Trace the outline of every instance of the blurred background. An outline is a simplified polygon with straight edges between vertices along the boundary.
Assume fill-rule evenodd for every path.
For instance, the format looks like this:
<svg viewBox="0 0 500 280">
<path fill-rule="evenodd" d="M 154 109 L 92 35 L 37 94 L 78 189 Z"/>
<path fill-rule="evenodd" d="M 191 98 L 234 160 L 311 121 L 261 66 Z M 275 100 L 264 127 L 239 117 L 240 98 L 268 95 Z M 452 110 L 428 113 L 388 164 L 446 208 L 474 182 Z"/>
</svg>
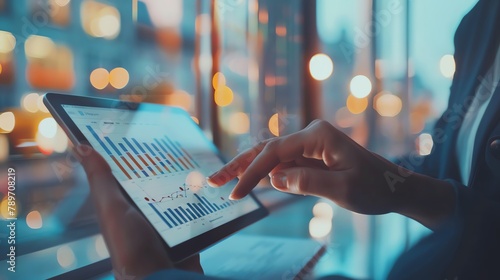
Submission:
<svg viewBox="0 0 500 280">
<path fill-rule="evenodd" d="M 108 255 L 88 199 L 88 188 L 81 169 L 69 154 L 70 143 L 40 100 L 45 92 L 53 92 L 165 104 L 184 108 L 228 158 L 262 140 L 295 132 L 317 118 L 326 119 L 364 146 L 391 159 L 412 152 L 425 156 L 432 151 L 433 141 L 429 133 L 435 120 L 446 107 L 451 81 L 455 70 L 453 40 L 454 32 L 464 14 L 470 10 L 477 0 L 412 0 L 158 0 L 0 0 L 0 168 L 15 167 L 17 175 L 18 254 L 25 256 L 19 260 L 40 268 L 42 278 L 68 273 L 91 276 L 109 270 Z M 265 221 L 247 230 L 254 233 L 311 237 L 331 244 L 329 251 L 316 268 L 317 276 L 333 273 L 342 273 L 357 277 L 383 279 L 398 255 L 428 232 L 418 224 L 396 215 L 369 217 L 346 212 L 331 203 L 312 198 L 294 198 L 266 195 L 268 183 L 263 182 L 259 192 L 265 202 L 285 224 L 286 234 Z M 7 219 L 6 170 L 0 173 L 0 219 Z M 6 250 L 3 234 L 0 250 Z"/>
</svg>

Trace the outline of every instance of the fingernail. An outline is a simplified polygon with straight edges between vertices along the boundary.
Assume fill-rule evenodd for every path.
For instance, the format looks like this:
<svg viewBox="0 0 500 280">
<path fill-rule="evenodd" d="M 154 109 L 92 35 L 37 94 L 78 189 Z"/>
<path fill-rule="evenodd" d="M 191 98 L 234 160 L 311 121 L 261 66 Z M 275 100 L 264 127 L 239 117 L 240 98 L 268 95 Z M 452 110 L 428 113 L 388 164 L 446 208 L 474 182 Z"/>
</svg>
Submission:
<svg viewBox="0 0 500 280">
<path fill-rule="evenodd" d="M 287 183 L 286 174 L 282 172 L 278 172 L 274 174 L 271 179 L 271 183 L 272 183 L 274 187 L 282 189 L 286 189 L 287 187 Z"/>
<path fill-rule="evenodd" d="M 210 180 L 220 171 L 217 171 L 213 173 L 206 178 L 209 180 Z"/>
<path fill-rule="evenodd" d="M 229 199 L 232 200 L 237 200 L 237 199 L 234 194 L 235 193 L 231 193 L 229 196 Z"/>
<path fill-rule="evenodd" d="M 217 185 L 216 183 L 212 181 L 210 177 L 206 177 L 206 181 L 209 186 L 212 187 L 218 187 L 218 183 Z"/>
</svg>

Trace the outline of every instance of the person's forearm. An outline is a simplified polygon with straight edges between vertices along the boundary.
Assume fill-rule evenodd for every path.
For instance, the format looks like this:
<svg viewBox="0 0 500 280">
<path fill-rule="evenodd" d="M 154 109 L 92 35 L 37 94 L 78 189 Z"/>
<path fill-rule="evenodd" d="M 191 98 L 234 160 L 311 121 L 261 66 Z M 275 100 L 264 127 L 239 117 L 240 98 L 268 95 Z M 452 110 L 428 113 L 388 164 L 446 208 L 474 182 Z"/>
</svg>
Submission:
<svg viewBox="0 0 500 280">
<path fill-rule="evenodd" d="M 410 175 L 405 177 L 401 176 L 403 180 L 397 183 L 394 187 L 394 193 L 397 203 L 394 211 L 411 218 L 421 223 L 425 226 L 433 230 L 437 228 L 447 220 L 451 218 L 454 212 L 455 206 L 455 194 L 452 185 L 445 181 L 436 179 L 423 175 L 415 173 L 405 173 Z M 397 172 L 402 173 L 401 167 L 397 167 Z"/>
</svg>

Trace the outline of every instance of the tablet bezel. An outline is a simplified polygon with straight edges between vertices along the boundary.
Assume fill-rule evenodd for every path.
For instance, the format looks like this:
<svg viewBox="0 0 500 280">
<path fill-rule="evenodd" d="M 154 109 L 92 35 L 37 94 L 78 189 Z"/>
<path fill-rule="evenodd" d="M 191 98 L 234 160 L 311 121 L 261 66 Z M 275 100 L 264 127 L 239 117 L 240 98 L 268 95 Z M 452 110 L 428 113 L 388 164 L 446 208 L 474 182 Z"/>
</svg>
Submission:
<svg viewBox="0 0 500 280">
<path fill-rule="evenodd" d="M 166 107 L 191 119 L 188 113 L 180 108 L 163 105 L 148 103 L 139 103 L 108 99 L 83 96 L 79 96 L 53 93 L 48 93 L 44 95 L 43 101 L 49 111 L 74 144 L 85 144 L 90 145 L 89 142 L 77 126 L 65 111 L 62 105 L 69 105 L 91 107 L 121 109 L 133 111 L 141 110 L 150 111 L 161 111 Z M 172 261 L 179 262 L 193 255 L 238 231 L 247 226 L 263 218 L 268 215 L 268 211 L 256 197 L 252 192 L 250 195 L 258 205 L 257 209 L 244 215 L 215 228 L 172 247 L 168 245 L 165 239 L 157 232 L 164 242 L 167 251 Z M 224 161 L 219 151 L 211 141 L 204 137 L 203 141 L 207 141 L 210 145 L 217 156 Z M 141 210 L 137 206 L 122 187 L 122 191 L 145 218 L 149 221 Z"/>
</svg>

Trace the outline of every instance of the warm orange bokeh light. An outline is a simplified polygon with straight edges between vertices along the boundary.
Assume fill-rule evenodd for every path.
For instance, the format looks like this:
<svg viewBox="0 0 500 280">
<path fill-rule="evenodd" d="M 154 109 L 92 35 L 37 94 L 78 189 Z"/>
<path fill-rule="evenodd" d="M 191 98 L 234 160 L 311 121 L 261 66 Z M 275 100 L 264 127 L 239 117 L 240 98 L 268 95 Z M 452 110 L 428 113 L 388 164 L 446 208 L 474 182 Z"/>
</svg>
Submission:
<svg viewBox="0 0 500 280">
<path fill-rule="evenodd" d="M 97 89 L 101 90 L 107 87 L 110 81 L 110 75 L 108 71 L 106 69 L 102 68 L 98 68 L 94 70 L 93 70 L 90 76 L 90 81 L 93 87 Z"/>
<path fill-rule="evenodd" d="M 270 118 L 268 124 L 269 129 L 272 134 L 276 136 L 279 136 L 279 117 L 277 113 L 274 113 Z"/>
<path fill-rule="evenodd" d="M 215 102 L 218 106 L 223 107 L 227 106 L 231 104 L 234 98 L 232 90 L 228 87 L 226 86 L 222 86 L 217 89 L 214 94 L 214 98 Z"/>
<path fill-rule="evenodd" d="M 123 68 L 119 67 L 112 70 L 109 75 L 109 81 L 112 86 L 117 89 L 121 89 L 125 87 L 128 84 L 129 80 L 129 74 L 127 70 Z"/>
<path fill-rule="evenodd" d="M 353 114 L 358 114 L 363 113 L 366 109 L 368 105 L 368 100 L 366 97 L 362 98 L 357 98 L 351 95 L 349 95 L 346 102 L 346 105 L 349 111 Z"/>
<path fill-rule="evenodd" d="M 212 81 L 213 88 L 216 90 L 220 87 L 225 86 L 226 84 L 226 79 L 223 73 L 219 72 L 218 72 L 214 74 Z"/>
</svg>

